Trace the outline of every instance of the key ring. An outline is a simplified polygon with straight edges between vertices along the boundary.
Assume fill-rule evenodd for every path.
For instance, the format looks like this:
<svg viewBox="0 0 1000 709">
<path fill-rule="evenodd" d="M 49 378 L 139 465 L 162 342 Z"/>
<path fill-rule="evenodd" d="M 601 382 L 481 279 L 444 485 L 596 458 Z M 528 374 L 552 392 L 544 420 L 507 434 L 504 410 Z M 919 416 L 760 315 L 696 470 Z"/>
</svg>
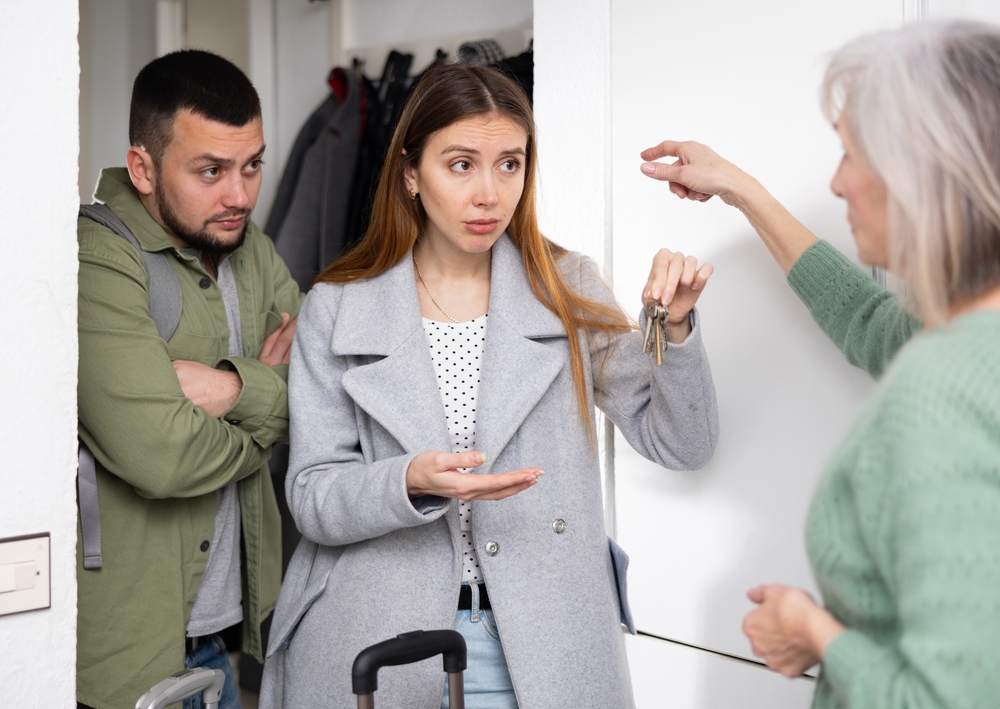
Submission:
<svg viewBox="0 0 1000 709">
<path fill-rule="evenodd" d="M 646 354 L 652 354 L 657 365 L 662 365 L 662 354 L 667 348 L 666 325 L 668 312 L 665 306 L 660 303 L 648 303 L 644 309 L 646 321 L 643 350 Z"/>
</svg>

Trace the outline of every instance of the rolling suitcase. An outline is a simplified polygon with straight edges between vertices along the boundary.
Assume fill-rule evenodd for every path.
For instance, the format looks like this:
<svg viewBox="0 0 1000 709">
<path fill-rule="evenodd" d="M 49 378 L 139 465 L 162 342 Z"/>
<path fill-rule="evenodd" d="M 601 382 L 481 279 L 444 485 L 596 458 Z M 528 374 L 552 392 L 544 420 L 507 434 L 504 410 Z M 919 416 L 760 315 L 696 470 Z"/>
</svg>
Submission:
<svg viewBox="0 0 1000 709">
<path fill-rule="evenodd" d="M 463 672 L 466 668 L 467 650 L 464 637 L 454 630 L 410 631 L 371 646 L 361 651 L 355 659 L 352 670 L 353 693 L 357 696 L 358 709 L 374 709 L 374 693 L 377 689 L 377 674 L 382 667 L 407 664 L 420 661 L 443 653 L 443 668 L 448 675 L 449 709 L 464 709 L 464 695 Z"/>
</svg>

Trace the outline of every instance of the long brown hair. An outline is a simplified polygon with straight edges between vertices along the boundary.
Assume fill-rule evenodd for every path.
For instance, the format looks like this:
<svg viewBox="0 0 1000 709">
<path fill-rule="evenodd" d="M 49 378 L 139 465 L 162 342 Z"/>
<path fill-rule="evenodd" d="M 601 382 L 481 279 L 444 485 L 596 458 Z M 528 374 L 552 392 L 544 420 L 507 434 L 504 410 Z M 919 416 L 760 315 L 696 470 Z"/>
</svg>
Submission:
<svg viewBox="0 0 1000 709">
<path fill-rule="evenodd" d="M 412 91 L 392 139 L 376 191 L 368 230 L 355 247 L 320 273 L 314 282 L 343 283 L 379 275 L 404 259 L 426 226 L 427 216 L 418 200 L 410 200 L 403 174 L 407 165 L 419 166 L 425 146 L 433 134 L 463 119 L 484 116 L 502 116 L 521 126 L 527 135 L 524 190 L 506 231 L 520 250 L 531 288 L 539 301 L 560 318 L 569 336 L 571 367 L 581 416 L 591 432 L 587 393 L 579 338 L 572 335 L 582 329 L 590 336 L 598 334 L 612 335 L 632 330 L 631 322 L 619 309 L 587 299 L 570 289 L 563 280 L 556 262 L 568 251 L 543 236 L 538 228 L 535 202 L 536 132 L 530 103 L 518 84 L 495 68 L 444 63 L 427 71 Z"/>
</svg>

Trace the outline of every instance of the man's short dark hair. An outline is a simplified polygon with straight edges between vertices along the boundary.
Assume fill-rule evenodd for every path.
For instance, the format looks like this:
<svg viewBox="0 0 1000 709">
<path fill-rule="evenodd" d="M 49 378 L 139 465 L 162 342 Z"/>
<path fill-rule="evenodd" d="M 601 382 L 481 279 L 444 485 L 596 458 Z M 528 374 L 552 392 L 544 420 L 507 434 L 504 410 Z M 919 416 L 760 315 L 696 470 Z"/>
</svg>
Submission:
<svg viewBox="0 0 1000 709">
<path fill-rule="evenodd" d="M 207 119 L 240 128 L 262 115 L 258 94 L 245 74 L 231 62 L 213 53 L 200 50 L 182 50 L 167 54 L 147 64 L 136 77 L 132 93 L 129 124 L 130 145 L 143 147 L 158 165 L 172 138 L 172 125 L 178 112 L 187 109 Z"/>
</svg>

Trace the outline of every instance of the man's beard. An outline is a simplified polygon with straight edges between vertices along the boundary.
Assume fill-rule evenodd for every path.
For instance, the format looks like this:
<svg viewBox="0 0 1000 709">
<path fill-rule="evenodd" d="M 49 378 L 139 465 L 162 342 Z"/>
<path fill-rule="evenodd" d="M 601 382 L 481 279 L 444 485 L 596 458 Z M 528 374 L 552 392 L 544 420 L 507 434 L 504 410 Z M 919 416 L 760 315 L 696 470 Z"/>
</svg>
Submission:
<svg viewBox="0 0 1000 709">
<path fill-rule="evenodd" d="M 162 180 L 156 180 L 154 188 L 158 211 L 163 222 L 169 230 L 189 247 L 213 257 L 219 257 L 234 252 L 244 243 L 249 225 L 249 209 L 233 209 L 210 217 L 199 231 L 192 231 L 182 223 L 166 196 Z M 237 239 L 231 243 L 225 243 L 207 229 L 210 222 L 240 216 L 247 217 Z"/>
</svg>

